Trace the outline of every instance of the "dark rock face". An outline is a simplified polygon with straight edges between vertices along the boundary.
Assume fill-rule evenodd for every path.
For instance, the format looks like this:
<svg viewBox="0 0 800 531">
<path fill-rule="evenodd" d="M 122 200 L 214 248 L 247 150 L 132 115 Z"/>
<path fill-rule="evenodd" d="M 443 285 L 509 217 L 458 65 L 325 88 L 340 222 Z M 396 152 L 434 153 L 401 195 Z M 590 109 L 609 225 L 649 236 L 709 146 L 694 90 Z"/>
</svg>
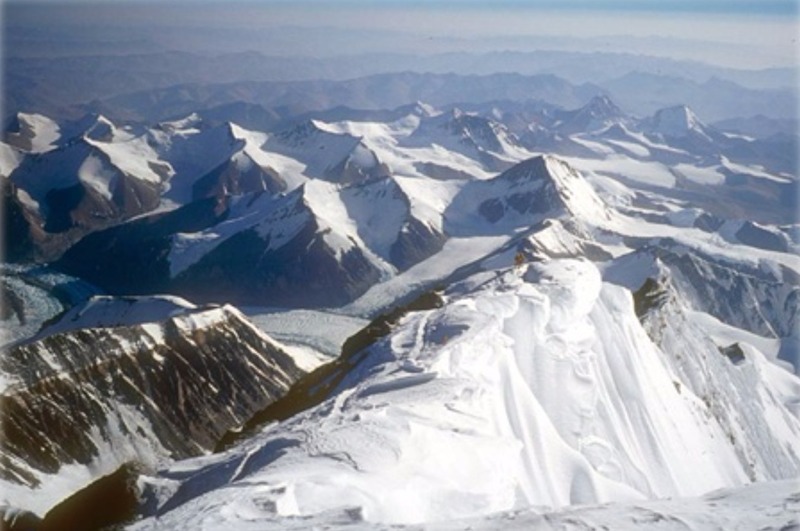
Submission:
<svg viewBox="0 0 800 531">
<path fill-rule="evenodd" d="M 50 510 L 41 521 L 37 531 L 56 531 L 77 530 L 90 531 L 117 528 L 109 526 L 119 525 L 133 520 L 137 513 L 139 502 L 139 490 L 136 484 L 138 473 L 134 465 L 124 464 L 114 472 L 99 479 L 61 502 Z"/>
<path fill-rule="evenodd" d="M 447 238 L 445 235 L 415 218 L 411 218 L 402 229 L 390 250 L 390 261 L 402 271 L 426 259 L 442 249 Z"/>
<path fill-rule="evenodd" d="M 190 267 L 174 279 L 171 289 L 176 293 L 207 301 L 233 300 L 240 304 L 265 304 L 288 307 L 304 307 L 308 306 L 333 307 L 344 305 L 363 293 L 380 278 L 380 272 L 365 256 L 359 247 L 354 247 L 338 258 L 325 242 L 316 224 L 311 221 L 287 244 L 273 250 L 266 250 L 270 245 L 253 230 L 245 231 L 227 240 L 205 256 L 200 262 Z"/>
<path fill-rule="evenodd" d="M 648 313 L 663 306 L 669 298 L 667 288 L 657 280 L 652 278 L 647 278 L 644 283 L 637 291 L 633 293 L 633 298 L 635 313 L 640 320 L 644 320 Z"/>
<path fill-rule="evenodd" d="M 33 513 L 28 511 L 18 510 L 6 507 L 0 507 L 0 529 L 7 531 L 40 531 L 42 521 L 40 517 Z"/>
<path fill-rule="evenodd" d="M 726 356 L 729 361 L 735 365 L 738 365 L 744 362 L 746 358 L 745 354 L 741 347 L 738 343 L 734 343 L 726 347 L 720 347 L 719 350 L 722 355 Z"/>
<path fill-rule="evenodd" d="M 188 205 L 166 214 L 158 214 L 88 235 L 68 250 L 56 264 L 58 268 L 70 274 L 87 279 L 111 293 L 121 295 L 156 293 L 166 291 L 169 278 L 169 263 L 167 259 L 172 235 L 179 232 L 192 232 L 202 230 L 224 220 L 227 214 L 226 207 L 215 198 L 208 198 Z"/>
<path fill-rule="evenodd" d="M 33 343 L 17 345 L 5 351 L 1 361 L 4 372 L 19 379 L 0 396 L 2 427 L 0 474 L 4 480 L 36 487 L 36 475 L 57 473 L 63 464 L 90 464 L 102 451 L 104 463 L 134 459 L 150 464 L 166 457 L 181 458 L 212 450 L 223 434 L 286 393 L 301 373 L 287 353 L 247 322 L 236 309 L 228 306 L 191 312 L 159 323 L 124 327 L 80 329 L 47 337 Z"/>
<path fill-rule="evenodd" d="M 736 234 L 736 238 L 741 242 L 747 245 L 767 250 L 782 252 L 788 252 L 788 242 L 778 234 L 766 230 L 751 222 L 745 222 Z"/>
<path fill-rule="evenodd" d="M 274 169 L 269 167 L 263 168 L 256 163 L 248 155 L 241 155 L 248 158 L 241 169 L 234 159 L 226 161 L 201 178 L 193 185 L 192 194 L 195 200 L 210 197 L 222 198 L 227 195 L 236 195 L 253 192 L 266 192 L 273 194 L 285 191 L 287 187 L 286 183 Z"/>
</svg>

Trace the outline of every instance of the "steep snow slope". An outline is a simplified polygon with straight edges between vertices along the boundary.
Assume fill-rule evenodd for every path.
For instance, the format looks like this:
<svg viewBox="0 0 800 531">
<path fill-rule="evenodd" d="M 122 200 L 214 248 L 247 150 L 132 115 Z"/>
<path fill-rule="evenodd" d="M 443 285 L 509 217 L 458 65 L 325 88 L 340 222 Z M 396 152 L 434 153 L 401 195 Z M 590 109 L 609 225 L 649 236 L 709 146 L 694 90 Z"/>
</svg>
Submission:
<svg viewBox="0 0 800 531">
<path fill-rule="evenodd" d="M 484 515 L 532 506 L 558 508 L 573 504 L 698 495 L 716 488 L 746 484 L 751 472 L 719 418 L 649 338 L 636 317 L 630 292 L 601 281 L 599 271 L 587 261 L 561 260 L 511 270 L 485 272 L 451 288 L 444 308 L 410 315 L 353 370 L 330 400 L 303 414 L 273 426 L 246 443 L 214 458 L 183 462 L 149 480 L 157 515 L 135 525 L 136 529 L 191 529 L 208 526 L 276 528 L 298 522 L 425 523 Z M 765 465 L 758 476 L 768 480 L 796 476 L 800 437 L 785 439 L 785 434 L 800 434 L 800 421 L 775 399 L 752 409 L 748 426 L 761 430 L 762 437 L 784 441 L 779 447 L 751 449 Z M 752 377 L 718 388 L 732 402 L 738 393 L 771 393 L 763 379 Z M 758 373 L 768 362 L 754 358 Z"/>
<path fill-rule="evenodd" d="M 16 168 L 20 164 L 24 157 L 23 153 L 16 148 L 1 142 L 0 143 L 0 176 L 4 177 L 8 177 Z"/>
<path fill-rule="evenodd" d="M 686 295 L 686 279 L 680 265 L 668 253 L 657 259 L 645 251 L 618 258 L 606 268 L 605 277 L 617 282 L 623 281 L 636 290 L 634 297 L 636 310 L 650 337 L 662 348 L 666 361 L 684 384 L 707 405 L 708 413 L 724 430 L 749 478 L 754 481 L 776 478 L 800 476 L 800 469 L 792 452 L 785 453 L 800 436 L 796 428 L 785 420 L 799 417 L 800 381 L 793 374 L 796 370 L 789 360 L 780 360 L 780 341 L 752 333 L 721 322 L 700 310 L 707 309 L 718 313 L 729 322 L 733 316 L 720 310 L 712 301 L 725 299 L 725 289 L 731 287 L 732 281 L 723 273 L 696 284 L 707 286 L 710 294 L 706 303 Z M 768 304 L 741 305 L 742 313 L 757 313 L 759 308 L 768 309 Z M 746 286 L 740 293 L 751 291 L 753 287 L 747 285 L 747 274 L 736 280 Z M 757 285 L 758 280 L 749 278 Z"/>
<path fill-rule="evenodd" d="M 212 127 L 194 114 L 184 119 L 160 124 L 147 132 L 147 142 L 153 145 L 162 159 L 169 162 L 176 172 L 164 190 L 165 203 L 181 205 L 210 196 L 222 197 L 227 194 L 237 194 L 259 191 L 279 192 L 288 189 L 280 157 L 269 156 L 260 149 L 268 136 L 263 133 L 248 131 L 229 121 Z M 290 178 L 291 189 L 299 184 Z"/>
</svg>

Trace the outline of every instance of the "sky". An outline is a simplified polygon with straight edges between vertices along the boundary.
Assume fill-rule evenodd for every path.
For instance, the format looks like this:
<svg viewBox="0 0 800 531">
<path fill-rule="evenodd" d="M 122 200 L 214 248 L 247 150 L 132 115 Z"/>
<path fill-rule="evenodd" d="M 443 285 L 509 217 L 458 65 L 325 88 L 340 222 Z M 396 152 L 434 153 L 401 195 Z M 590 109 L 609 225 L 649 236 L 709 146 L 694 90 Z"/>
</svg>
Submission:
<svg viewBox="0 0 800 531">
<path fill-rule="evenodd" d="M 316 33 L 297 34 L 297 48 L 304 56 L 393 50 L 401 52 L 430 53 L 453 51 L 488 51 L 492 49 L 571 49 L 630 52 L 704 61 L 724 66 L 755 68 L 796 65 L 798 61 L 798 2 L 794 0 L 498 0 L 456 0 L 444 1 L 358 0 L 340 1 L 318 0 L 242 0 L 235 2 L 200 0 L 173 0 L 167 3 L 153 0 L 108 0 L 100 3 L 46 0 L 6 1 L 5 24 L 23 26 L 28 39 L 33 28 L 43 35 L 50 31 L 62 36 L 71 28 L 80 28 L 85 37 L 113 27 L 121 39 L 154 38 L 167 47 L 236 47 L 269 53 L 290 54 L 291 42 L 280 48 L 264 34 L 285 28 L 316 29 Z M 322 32 L 380 32 L 377 38 L 368 36 L 361 41 L 322 38 Z M 626 41 L 620 37 L 636 37 L 635 41 Z M 80 38 L 79 31 L 69 38 Z"/>
</svg>

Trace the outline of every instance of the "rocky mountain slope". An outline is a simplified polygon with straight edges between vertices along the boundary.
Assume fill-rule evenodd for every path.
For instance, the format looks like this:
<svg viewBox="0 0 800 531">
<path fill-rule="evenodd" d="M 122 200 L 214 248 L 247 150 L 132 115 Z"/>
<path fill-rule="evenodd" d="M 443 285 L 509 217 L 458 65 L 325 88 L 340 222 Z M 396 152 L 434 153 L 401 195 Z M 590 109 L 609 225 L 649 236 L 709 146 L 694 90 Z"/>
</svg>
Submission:
<svg viewBox="0 0 800 531">
<path fill-rule="evenodd" d="M 97 296 L 84 305 L 72 309 L 33 338 L 4 349 L 2 361 L 3 387 L 2 402 L 2 481 L 6 503 L 42 514 L 74 490 L 130 461 L 151 468 L 169 460 L 203 454 L 211 450 L 226 431 L 240 425 L 255 412 L 284 394 L 302 373 L 282 346 L 254 327 L 232 306 L 200 308 L 176 298 L 119 299 Z"/>
</svg>

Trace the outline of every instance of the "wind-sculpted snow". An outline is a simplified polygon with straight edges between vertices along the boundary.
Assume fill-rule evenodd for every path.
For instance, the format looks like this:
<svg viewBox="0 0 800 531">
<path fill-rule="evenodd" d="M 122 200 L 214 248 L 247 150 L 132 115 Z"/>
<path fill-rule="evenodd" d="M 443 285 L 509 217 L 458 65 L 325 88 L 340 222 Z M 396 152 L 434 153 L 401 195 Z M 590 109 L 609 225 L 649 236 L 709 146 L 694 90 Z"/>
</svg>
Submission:
<svg viewBox="0 0 800 531">
<path fill-rule="evenodd" d="M 756 462 L 759 480 L 797 476 L 798 462 L 800 423 L 760 376 L 771 364 L 746 356 L 755 365 L 736 377 L 736 365 L 713 386 L 722 397 L 710 403 L 650 338 L 637 319 L 631 294 L 623 288 L 602 282 L 597 268 L 584 260 L 557 260 L 515 269 L 484 272 L 450 288 L 444 308 L 409 315 L 383 340 L 369 348 L 366 358 L 350 372 L 329 401 L 271 428 L 215 458 L 183 462 L 149 480 L 148 506 L 154 515 L 135 525 L 134 529 L 279 528 L 308 523 L 419 524 L 482 516 L 529 507 L 558 509 L 569 505 L 621 501 L 642 503 L 645 498 L 700 495 L 713 489 L 747 484 L 754 470 L 742 452 Z M 736 420 L 760 438 L 782 442 L 743 445 L 730 437 L 730 423 L 720 409 L 734 416 L 744 394 L 762 397 Z M 798 387 L 797 378 L 785 372 L 783 391 Z M 691 339 L 673 338 L 692 356 Z"/>
<path fill-rule="evenodd" d="M 283 347 L 254 327 L 233 307 L 197 308 L 177 298 L 122 300 L 96 298 L 70 311 L 35 340 L 13 346 L 3 351 L 2 370 L 13 377 L 0 398 L 3 433 L 0 443 L 3 504 L 32 510 L 40 514 L 89 482 L 129 461 L 150 466 L 211 451 L 225 432 L 240 425 L 254 413 L 284 395 L 301 373 Z"/>
</svg>

